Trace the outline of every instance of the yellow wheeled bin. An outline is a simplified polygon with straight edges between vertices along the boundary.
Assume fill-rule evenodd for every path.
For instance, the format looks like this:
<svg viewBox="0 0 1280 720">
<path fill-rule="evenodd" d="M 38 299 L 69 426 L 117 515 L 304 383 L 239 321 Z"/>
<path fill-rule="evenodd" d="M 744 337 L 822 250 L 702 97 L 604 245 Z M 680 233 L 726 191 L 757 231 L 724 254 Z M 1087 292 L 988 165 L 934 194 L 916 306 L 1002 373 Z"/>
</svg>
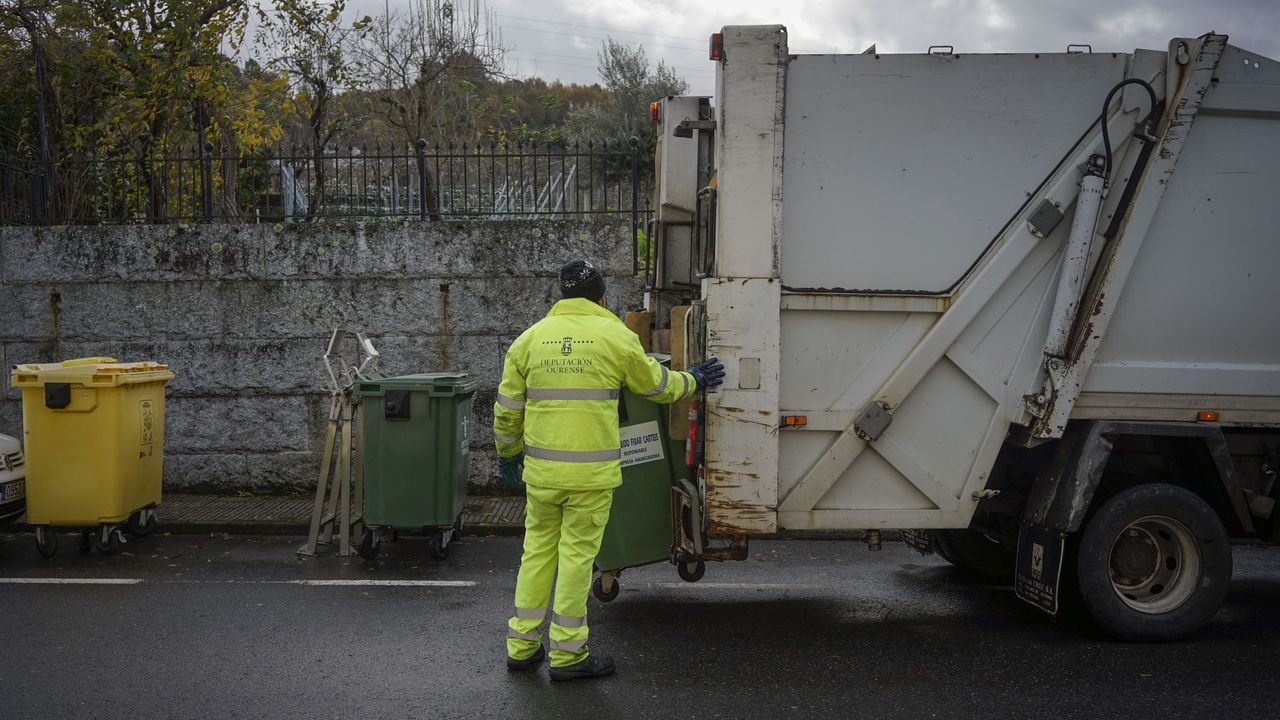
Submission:
<svg viewBox="0 0 1280 720">
<path fill-rule="evenodd" d="M 105 555 L 120 549 L 124 529 L 136 536 L 148 535 L 156 526 L 156 506 L 160 503 L 163 462 L 165 384 L 176 376 L 165 365 L 152 362 L 121 363 L 112 358 L 94 357 L 49 364 L 15 365 L 11 375 L 12 385 L 22 390 L 28 523 L 36 528 L 37 548 L 47 558 L 57 552 L 57 528 L 81 528 L 81 551 L 92 546 Z"/>
</svg>

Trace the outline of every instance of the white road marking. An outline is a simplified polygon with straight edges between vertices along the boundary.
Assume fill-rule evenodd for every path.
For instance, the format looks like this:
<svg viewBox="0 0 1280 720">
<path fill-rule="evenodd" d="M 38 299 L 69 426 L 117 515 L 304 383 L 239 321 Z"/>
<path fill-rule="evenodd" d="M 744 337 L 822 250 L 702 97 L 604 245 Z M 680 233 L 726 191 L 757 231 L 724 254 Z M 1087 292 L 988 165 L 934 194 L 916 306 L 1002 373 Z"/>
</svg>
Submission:
<svg viewBox="0 0 1280 720">
<path fill-rule="evenodd" d="M 308 586 L 337 586 L 408 587 L 472 587 L 477 584 L 473 581 L 427 580 L 356 580 L 301 580 L 273 581 L 279 584 L 294 584 Z M 252 583 L 256 581 L 236 581 Z M 263 581 L 267 583 L 272 583 L 272 581 Z"/>
<path fill-rule="evenodd" d="M 187 584 L 290 585 L 332 587 L 474 587 L 477 582 L 471 581 L 437 580 L 364 580 L 359 579 L 343 580 L 326 580 L 314 579 L 292 580 L 192 579 L 91 578 L 6 578 L 0 577 L 0 584 L 122 585 L 155 584 Z"/>
<path fill-rule="evenodd" d="M 37 584 L 92 585 L 133 585 L 142 583 L 142 579 L 130 578 L 10 578 L 0 577 L 0 584 Z"/>
</svg>

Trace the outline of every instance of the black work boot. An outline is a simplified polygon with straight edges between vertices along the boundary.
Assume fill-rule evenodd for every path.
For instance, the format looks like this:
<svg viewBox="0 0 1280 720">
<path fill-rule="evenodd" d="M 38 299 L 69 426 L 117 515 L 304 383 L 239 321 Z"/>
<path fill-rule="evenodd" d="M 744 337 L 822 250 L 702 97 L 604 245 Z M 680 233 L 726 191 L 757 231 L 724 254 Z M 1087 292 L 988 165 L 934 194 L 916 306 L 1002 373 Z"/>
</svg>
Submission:
<svg viewBox="0 0 1280 720">
<path fill-rule="evenodd" d="M 564 681 L 578 679 L 587 679 L 603 677 L 610 675 L 614 672 L 615 667 L 611 657 L 590 655 L 585 659 L 572 665 L 561 667 L 550 667 L 550 680 L 555 681 Z"/>
<path fill-rule="evenodd" d="M 518 660 L 508 656 L 507 661 L 507 669 L 513 671 L 521 671 L 529 669 L 539 665 L 546 657 L 546 651 L 544 647 L 540 645 L 533 655 L 523 660 Z"/>
</svg>

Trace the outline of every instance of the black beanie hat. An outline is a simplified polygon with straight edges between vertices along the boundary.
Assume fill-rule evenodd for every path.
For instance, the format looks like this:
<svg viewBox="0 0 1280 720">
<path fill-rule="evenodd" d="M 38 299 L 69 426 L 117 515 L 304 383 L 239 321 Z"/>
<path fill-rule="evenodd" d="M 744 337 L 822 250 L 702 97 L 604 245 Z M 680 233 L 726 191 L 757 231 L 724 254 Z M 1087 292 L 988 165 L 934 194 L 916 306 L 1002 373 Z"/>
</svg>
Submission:
<svg viewBox="0 0 1280 720">
<path fill-rule="evenodd" d="M 579 259 L 571 261 L 562 266 L 559 272 L 560 286 L 563 298 L 583 298 L 594 301 L 604 298 L 606 288 L 604 279 L 594 265 L 588 261 Z"/>
</svg>

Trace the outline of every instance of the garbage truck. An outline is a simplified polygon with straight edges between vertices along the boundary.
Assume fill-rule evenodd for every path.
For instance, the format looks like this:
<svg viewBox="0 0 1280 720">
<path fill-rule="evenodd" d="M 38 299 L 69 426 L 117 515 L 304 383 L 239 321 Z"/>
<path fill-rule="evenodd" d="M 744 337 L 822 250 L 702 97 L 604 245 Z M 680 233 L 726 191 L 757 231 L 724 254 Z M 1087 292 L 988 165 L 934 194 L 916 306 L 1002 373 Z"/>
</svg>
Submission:
<svg viewBox="0 0 1280 720">
<path fill-rule="evenodd" d="M 730 26 L 711 37 L 715 97 L 669 97 L 651 107 L 660 134 L 645 309 L 677 368 L 716 355 L 727 366 L 727 381 L 688 407 L 673 407 L 669 428 L 688 439 L 688 475 L 672 481 L 672 562 L 743 559 L 751 537 L 793 531 L 859 531 L 873 550 L 891 529 L 921 552 L 936 552 L 969 573 L 1011 581 L 1019 597 L 1053 614 L 1069 603 L 1124 640 L 1160 640 L 1181 637 L 1209 620 L 1222 603 L 1232 571 L 1232 543 L 1280 541 L 1280 320 L 1280 231 L 1274 206 L 1280 196 L 1280 64 L 1213 34 L 1172 39 L 1166 49 L 1113 53 L 1076 45 L 1061 53 L 965 54 L 944 46 L 910 54 L 791 55 L 783 26 Z"/>
</svg>

